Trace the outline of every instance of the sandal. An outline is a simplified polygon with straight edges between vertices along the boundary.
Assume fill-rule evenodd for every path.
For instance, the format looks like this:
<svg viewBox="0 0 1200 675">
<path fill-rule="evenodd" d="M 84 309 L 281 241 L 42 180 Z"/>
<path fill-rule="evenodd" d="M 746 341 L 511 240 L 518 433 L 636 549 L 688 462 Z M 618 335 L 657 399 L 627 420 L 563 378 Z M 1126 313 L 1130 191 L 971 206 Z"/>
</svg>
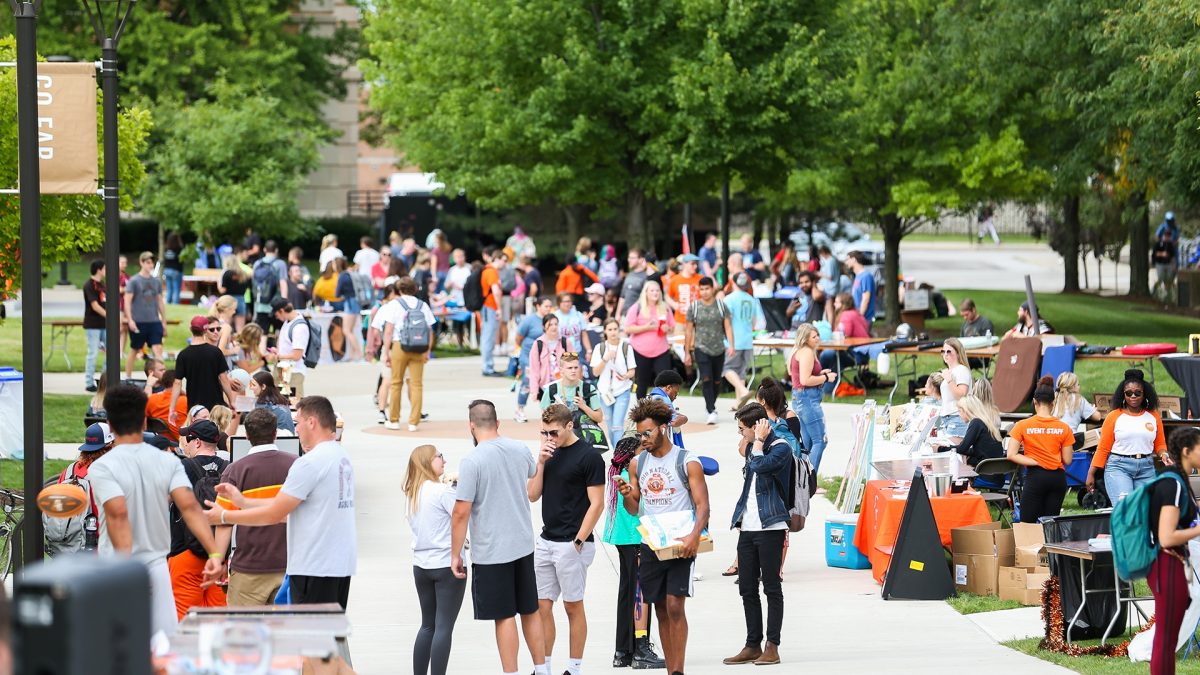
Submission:
<svg viewBox="0 0 1200 675">
<path fill-rule="evenodd" d="M 738 575 L 738 568 L 736 564 L 729 566 L 726 571 L 722 572 L 722 576 L 729 577 Z"/>
</svg>

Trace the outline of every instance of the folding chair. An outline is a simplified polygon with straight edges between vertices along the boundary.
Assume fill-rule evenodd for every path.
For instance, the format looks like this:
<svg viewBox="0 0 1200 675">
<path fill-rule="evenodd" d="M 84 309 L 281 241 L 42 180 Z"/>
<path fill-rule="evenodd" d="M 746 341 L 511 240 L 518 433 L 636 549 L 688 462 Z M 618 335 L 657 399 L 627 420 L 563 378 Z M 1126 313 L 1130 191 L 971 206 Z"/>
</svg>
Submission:
<svg viewBox="0 0 1200 675">
<path fill-rule="evenodd" d="M 1001 522 L 1005 521 L 1005 508 L 1015 511 L 1014 507 L 1018 504 L 1019 497 L 1013 496 L 1018 494 L 1021 483 L 1021 466 L 1006 458 L 994 458 L 980 461 L 975 468 L 975 472 L 981 476 L 1002 476 L 1003 480 L 1000 488 L 977 487 L 987 504 L 997 508 Z M 1012 516 L 1008 520 L 1011 526 Z"/>
<path fill-rule="evenodd" d="M 1043 352 L 1042 359 L 1041 376 L 1049 375 L 1056 381 L 1060 374 L 1066 372 L 1073 372 L 1076 355 L 1076 345 L 1071 344 L 1046 347 Z"/>
</svg>

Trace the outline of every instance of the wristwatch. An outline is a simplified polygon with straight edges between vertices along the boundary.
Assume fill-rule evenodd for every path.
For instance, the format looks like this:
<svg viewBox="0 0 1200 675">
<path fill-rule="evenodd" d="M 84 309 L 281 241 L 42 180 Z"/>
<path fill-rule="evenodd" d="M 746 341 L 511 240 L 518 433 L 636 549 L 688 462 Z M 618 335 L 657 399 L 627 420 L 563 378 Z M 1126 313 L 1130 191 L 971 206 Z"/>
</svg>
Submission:
<svg viewBox="0 0 1200 675">
<path fill-rule="evenodd" d="M 584 541 L 578 538 L 576 538 L 573 543 L 577 549 L 582 547 L 584 543 Z"/>
</svg>

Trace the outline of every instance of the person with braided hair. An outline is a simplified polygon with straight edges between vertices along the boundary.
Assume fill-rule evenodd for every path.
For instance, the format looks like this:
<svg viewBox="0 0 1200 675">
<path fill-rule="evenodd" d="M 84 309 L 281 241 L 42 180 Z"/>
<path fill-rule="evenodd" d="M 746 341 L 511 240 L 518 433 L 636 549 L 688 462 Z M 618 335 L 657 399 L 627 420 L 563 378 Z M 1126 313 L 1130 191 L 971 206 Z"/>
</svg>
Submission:
<svg viewBox="0 0 1200 675">
<path fill-rule="evenodd" d="M 1072 430 L 1051 414 L 1055 395 L 1053 378 L 1047 375 L 1041 378 L 1033 394 L 1034 416 L 1019 421 L 1010 432 L 1006 446 L 1008 459 L 1027 468 L 1020 504 L 1020 521 L 1026 523 L 1037 523 L 1042 516 L 1058 516 L 1067 490 L 1065 466 L 1072 461 L 1074 438 Z"/>
</svg>

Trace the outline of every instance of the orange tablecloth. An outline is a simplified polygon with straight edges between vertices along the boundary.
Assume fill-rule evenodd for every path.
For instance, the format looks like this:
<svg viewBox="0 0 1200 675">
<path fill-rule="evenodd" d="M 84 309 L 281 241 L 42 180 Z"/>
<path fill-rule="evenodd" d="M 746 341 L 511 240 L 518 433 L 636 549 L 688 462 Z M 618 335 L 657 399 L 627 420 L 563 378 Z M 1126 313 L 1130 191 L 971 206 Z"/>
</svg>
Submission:
<svg viewBox="0 0 1200 675">
<path fill-rule="evenodd" d="M 856 529 L 854 544 L 859 551 L 870 559 L 874 579 L 881 584 L 888 567 L 896 540 L 907 498 L 907 492 L 894 491 L 888 488 L 893 482 L 888 480 L 875 480 L 867 483 Z M 956 494 L 942 497 L 931 497 L 930 501 L 942 544 L 949 547 L 951 540 L 950 532 L 954 528 L 989 522 L 993 519 L 981 495 Z"/>
</svg>

